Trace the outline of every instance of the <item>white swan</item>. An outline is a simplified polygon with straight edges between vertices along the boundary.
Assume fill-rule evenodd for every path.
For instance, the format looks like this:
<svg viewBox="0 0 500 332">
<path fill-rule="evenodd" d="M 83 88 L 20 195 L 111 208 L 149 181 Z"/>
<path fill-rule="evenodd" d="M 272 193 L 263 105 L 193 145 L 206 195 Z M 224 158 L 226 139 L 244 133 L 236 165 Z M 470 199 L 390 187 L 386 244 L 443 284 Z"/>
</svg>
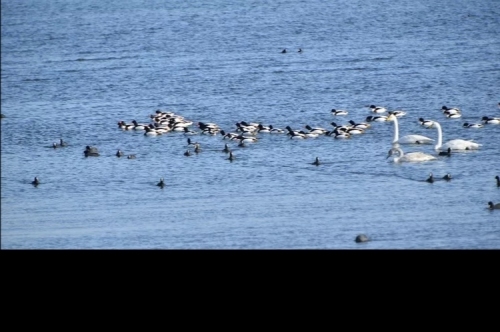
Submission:
<svg viewBox="0 0 500 332">
<path fill-rule="evenodd" d="M 393 121 L 394 123 L 394 138 L 392 142 L 393 144 L 397 143 L 404 144 L 430 144 L 434 142 L 434 139 L 429 138 L 425 136 L 419 135 L 407 135 L 400 138 L 399 137 L 399 128 L 398 121 L 397 117 L 393 114 L 390 114 L 387 119 L 387 121 Z"/>
<path fill-rule="evenodd" d="M 389 150 L 387 158 L 388 158 L 394 154 L 398 154 L 398 156 L 393 158 L 394 163 L 407 162 L 422 162 L 427 161 L 436 160 L 437 158 L 431 155 L 421 152 L 413 152 L 405 154 L 401 148 L 399 147 L 394 147 L 390 150 Z"/>
<path fill-rule="evenodd" d="M 473 150 L 477 149 L 482 145 L 469 140 L 459 139 L 454 139 L 449 141 L 444 144 L 442 142 L 442 131 L 441 127 L 439 123 L 433 120 L 433 126 L 437 127 L 438 133 L 438 140 L 435 146 L 435 150 L 442 150 L 440 149 L 446 150 L 449 148 L 452 150 Z"/>
</svg>

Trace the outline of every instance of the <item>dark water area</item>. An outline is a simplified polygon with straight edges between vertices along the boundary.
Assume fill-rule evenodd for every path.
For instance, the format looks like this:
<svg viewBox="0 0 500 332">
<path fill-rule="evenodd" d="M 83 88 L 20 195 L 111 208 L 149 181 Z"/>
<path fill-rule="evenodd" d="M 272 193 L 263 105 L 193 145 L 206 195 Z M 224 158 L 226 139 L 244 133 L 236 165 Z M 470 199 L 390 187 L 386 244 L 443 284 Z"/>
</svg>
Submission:
<svg viewBox="0 0 500 332">
<path fill-rule="evenodd" d="M 203 1 L 194 3 L 182 1 L 1 1 L 1 150 L 1 249 L 500 249 L 500 210 L 489 210 L 487 201 L 500 202 L 495 176 L 500 175 L 500 124 L 486 124 L 481 128 L 463 128 L 463 123 L 482 123 L 482 117 L 500 117 L 500 6 L 497 0 L 463 1 L 271 1 Z M 196 124 L 212 122 L 228 133 L 236 131 L 236 123 L 243 121 L 307 131 L 305 125 L 333 130 L 332 123 L 365 122 L 372 104 L 407 113 L 398 119 L 400 136 L 416 133 L 437 140 L 437 129 L 420 126 L 419 117 L 440 122 L 444 141 L 459 138 L 481 143 L 479 150 L 453 152 L 451 156 L 423 163 L 394 163 L 387 156 L 394 134 L 394 122 L 371 122 L 365 133 L 341 140 L 326 135 L 296 141 L 286 134 L 256 133 L 257 142 L 242 147 L 220 135 L 204 135 Z M 148 123 L 157 110 L 173 112 L 191 121 L 195 136 L 173 131 L 153 138 L 141 131 L 119 129 L 118 121 Z M 438 155 L 431 144 L 401 145 L 405 153 L 417 151 Z M 447 118 L 440 108 L 444 105 L 462 109 L 462 118 Z M 201 152 L 185 157 L 188 137 L 201 144 Z M 87 145 L 99 148 L 99 157 L 85 157 L 83 151 Z M 236 158 L 231 162 L 223 150 L 226 142 Z M 354 238 L 362 233 L 369 237 L 369 242 L 355 243 Z M 62 138 L 69 146 L 53 149 L 52 144 Z M 348 110 L 347 116 L 333 116 L 331 109 Z M 431 172 L 436 180 L 433 184 L 425 181 Z M 161 177 L 166 181 L 163 189 L 156 185 Z M 115 157 L 117 149 L 123 150 L 125 157 Z M 35 176 L 41 181 L 36 187 L 31 184 Z M 452 181 L 440 179 L 450 172 Z M 311 164 L 318 156 L 320 165 Z"/>
</svg>

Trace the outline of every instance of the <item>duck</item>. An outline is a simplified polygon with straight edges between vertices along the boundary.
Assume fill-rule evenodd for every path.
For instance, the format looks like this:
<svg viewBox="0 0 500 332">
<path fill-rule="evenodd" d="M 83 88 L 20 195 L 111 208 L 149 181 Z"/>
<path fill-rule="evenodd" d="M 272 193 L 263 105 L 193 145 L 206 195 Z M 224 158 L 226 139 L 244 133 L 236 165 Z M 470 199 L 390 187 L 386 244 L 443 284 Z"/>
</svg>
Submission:
<svg viewBox="0 0 500 332">
<path fill-rule="evenodd" d="M 442 132 L 441 125 L 437 122 L 433 120 L 433 127 L 436 127 L 438 131 L 438 140 L 434 150 L 438 151 L 442 149 L 446 149 L 451 148 L 451 150 L 475 150 L 479 148 L 482 144 L 477 143 L 470 140 L 458 139 L 454 139 L 447 142 L 443 144 L 442 141 Z"/>
<path fill-rule="evenodd" d="M 335 130 L 332 132 L 328 134 L 328 136 L 332 136 L 336 139 L 349 139 L 351 136 L 351 134 L 346 131 L 348 130 L 342 129 L 338 129 L 340 130 Z"/>
<path fill-rule="evenodd" d="M 232 152 L 230 150 L 228 160 L 233 161 L 235 158 Z"/>
<path fill-rule="evenodd" d="M 62 147 L 64 147 L 68 146 L 68 143 L 66 142 L 61 138 L 59 142 L 59 146 Z"/>
<path fill-rule="evenodd" d="M 316 157 L 314 162 L 310 163 L 313 165 L 317 165 L 316 166 L 320 165 L 319 157 Z"/>
<path fill-rule="evenodd" d="M 149 124 L 140 124 L 135 120 L 132 121 L 132 122 L 134 125 L 133 130 L 145 130 L 148 126 L 149 128 Z"/>
<path fill-rule="evenodd" d="M 497 174 L 497 176 L 495 176 L 497 187 L 500 187 L 500 178 Z"/>
<path fill-rule="evenodd" d="M 193 130 L 188 127 L 184 127 L 183 129 L 183 133 L 186 135 L 197 135 L 198 133 L 197 131 Z"/>
<path fill-rule="evenodd" d="M 333 122 L 329 123 L 334 127 L 334 131 L 344 130 L 345 131 L 351 128 L 351 126 L 345 125 L 339 125 L 335 122 Z"/>
<path fill-rule="evenodd" d="M 455 107 L 456 108 L 450 108 L 446 106 L 442 106 L 441 110 L 445 115 L 456 114 L 460 114 L 461 112 L 461 110 L 460 109 Z"/>
<path fill-rule="evenodd" d="M 379 114 L 387 112 L 387 108 L 386 107 L 371 105 L 369 107 L 371 111 L 371 112 Z"/>
<path fill-rule="evenodd" d="M 449 156 L 447 157 L 451 156 L 451 149 L 449 146 L 448 149 L 445 151 L 439 151 L 438 154 L 440 156 Z"/>
<path fill-rule="evenodd" d="M 387 121 L 387 116 L 386 116 L 380 115 L 382 116 L 368 116 L 366 119 L 367 122 L 383 122 Z"/>
<path fill-rule="evenodd" d="M 395 111 L 390 111 L 387 113 L 394 115 L 394 116 L 400 118 L 398 117 L 402 117 L 406 115 L 407 114 L 406 111 L 400 110 L 393 110 Z"/>
<path fill-rule="evenodd" d="M 283 48 L 281 52 L 282 54 L 287 53 L 286 47 L 284 50 Z"/>
<path fill-rule="evenodd" d="M 260 133 L 270 133 L 272 128 L 272 126 L 265 126 L 259 123 L 258 126 L 257 132 Z"/>
<path fill-rule="evenodd" d="M 304 52 L 303 51 L 300 47 L 297 52 L 300 53 Z"/>
<path fill-rule="evenodd" d="M 301 130 L 300 129 L 299 134 L 303 135 L 307 138 L 316 138 L 321 134 L 319 134 L 316 132 L 306 132 Z"/>
<path fill-rule="evenodd" d="M 309 133 L 320 135 L 322 135 L 326 133 L 327 131 L 326 129 L 319 127 L 311 127 L 310 125 L 306 125 L 305 128 L 309 130 Z"/>
<path fill-rule="evenodd" d="M 482 118 L 483 123 L 486 124 L 500 124 L 500 118 L 484 116 Z"/>
<path fill-rule="evenodd" d="M 97 148 L 96 147 L 86 146 L 84 153 L 85 157 L 92 156 L 98 156 L 100 155 Z"/>
<path fill-rule="evenodd" d="M 471 123 L 465 122 L 464 124 L 463 122 L 463 127 L 466 128 L 480 128 L 484 127 L 484 125 L 479 123 Z"/>
<path fill-rule="evenodd" d="M 280 128 L 276 128 L 271 125 L 269 126 L 270 128 L 270 133 L 273 134 L 281 134 L 285 133 L 285 130 L 284 130 Z"/>
<path fill-rule="evenodd" d="M 162 134 L 162 133 L 148 126 L 147 126 L 143 129 L 145 129 L 144 136 L 157 136 Z"/>
<path fill-rule="evenodd" d="M 191 154 L 190 150 L 186 150 L 184 153 L 184 156 L 191 156 Z"/>
<path fill-rule="evenodd" d="M 240 143 L 254 143 L 258 141 L 258 139 L 257 137 L 253 137 L 249 136 L 240 135 L 236 137 L 237 141 L 238 139 Z"/>
<path fill-rule="evenodd" d="M 493 210 L 494 209 L 500 209 L 500 203 L 497 203 L 495 204 L 491 201 L 488 202 L 489 208 L 489 209 Z"/>
<path fill-rule="evenodd" d="M 293 129 L 289 126 L 286 127 L 286 128 L 288 131 L 287 135 L 291 136 L 290 137 L 290 139 L 304 139 L 308 138 L 303 134 L 299 132 L 301 131 L 295 130 L 291 130 Z"/>
<path fill-rule="evenodd" d="M 364 129 L 351 127 L 352 128 L 348 128 L 344 131 L 351 135 L 363 134 L 364 133 Z"/>
<path fill-rule="evenodd" d="M 236 140 L 239 135 L 240 135 L 239 133 L 231 132 L 227 132 L 227 134 L 224 130 L 220 130 L 220 134 L 222 135 L 222 139 Z"/>
<path fill-rule="evenodd" d="M 124 122 L 123 120 L 118 122 L 118 127 L 123 130 L 131 130 L 133 129 L 135 125 L 133 124 L 129 124 L 125 123 L 125 120 Z"/>
<path fill-rule="evenodd" d="M 200 153 L 201 152 L 201 148 L 199 143 L 196 143 L 194 148 L 194 152 L 196 153 Z"/>
<path fill-rule="evenodd" d="M 390 157 L 395 154 L 398 154 L 398 156 L 393 158 L 394 163 L 407 162 L 422 162 L 435 160 L 438 159 L 434 156 L 419 151 L 415 152 L 411 152 L 406 154 L 403 151 L 400 147 L 394 147 L 389 150 L 389 151 L 386 159 Z"/>
<path fill-rule="evenodd" d="M 41 183 L 40 182 L 38 178 L 39 177 L 34 177 L 34 179 L 31 183 L 32 185 L 37 186 Z"/>
<path fill-rule="evenodd" d="M 425 120 L 424 118 L 420 117 L 419 120 L 419 124 L 427 128 L 429 128 L 433 126 L 433 121 L 431 120 Z"/>
<path fill-rule="evenodd" d="M 343 116 L 348 115 L 348 111 L 344 110 L 331 109 L 331 114 L 335 116 Z"/>
<path fill-rule="evenodd" d="M 199 144 L 198 142 L 194 142 L 190 139 L 192 138 L 187 138 L 187 145 L 189 146 L 193 145 L 191 146 L 196 146 L 194 145 Z"/>
<path fill-rule="evenodd" d="M 117 156 L 115 157 L 121 157 L 125 154 L 119 149 L 118 149 L 115 155 Z"/>
<path fill-rule="evenodd" d="M 226 143 L 222 151 L 225 153 L 229 153 L 231 150 L 229 148 L 228 144 Z"/>
<path fill-rule="evenodd" d="M 363 122 L 357 123 L 353 120 L 349 120 L 349 124 L 350 124 L 352 129 L 353 128 L 367 129 L 371 127 L 371 124 Z"/>
<path fill-rule="evenodd" d="M 160 187 L 161 188 L 163 188 L 166 184 L 164 182 L 164 178 L 160 178 L 160 180 L 156 185 Z"/>
<path fill-rule="evenodd" d="M 434 178 L 432 173 L 429 173 L 429 177 L 425 180 L 427 181 L 425 182 L 432 183 L 434 182 Z"/>
<path fill-rule="evenodd" d="M 136 155 L 135 154 L 131 154 L 127 156 L 127 159 L 136 159 Z"/>
<path fill-rule="evenodd" d="M 52 148 L 56 149 L 57 147 L 58 149 L 58 144 L 54 142 L 52 145 Z"/>
<path fill-rule="evenodd" d="M 443 179 L 446 181 L 450 181 L 452 178 L 451 174 L 447 173 L 447 174 L 443 176 Z"/>
<path fill-rule="evenodd" d="M 434 142 L 434 139 L 421 135 L 417 135 L 413 134 L 409 135 L 406 135 L 402 137 L 399 137 L 399 128 L 398 119 L 394 114 L 390 114 L 387 119 L 387 121 L 393 121 L 394 125 L 394 137 L 392 143 L 395 144 L 397 143 L 402 144 L 430 144 Z"/>
</svg>

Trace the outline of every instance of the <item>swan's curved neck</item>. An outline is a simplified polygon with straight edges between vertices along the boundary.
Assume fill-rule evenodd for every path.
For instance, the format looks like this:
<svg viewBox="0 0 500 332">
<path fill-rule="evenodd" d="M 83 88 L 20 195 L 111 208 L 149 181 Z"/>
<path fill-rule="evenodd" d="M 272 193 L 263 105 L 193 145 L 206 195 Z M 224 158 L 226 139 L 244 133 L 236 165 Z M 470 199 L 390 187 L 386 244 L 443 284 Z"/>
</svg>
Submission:
<svg viewBox="0 0 500 332">
<path fill-rule="evenodd" d="M 398 121 L 396 117 L 393 118 L 394 126 L 394 138 L 392 143 L 397 143 L 399 139 L 399 130 Z"/>
<path fill-rule="evenodd" d="M 435 150 L 439 150 L 441 148 L 442 144 L 442 131 L 441 127 L 439 123 L 434 121 L 434 127 L 435 125 L 438 131 L 438 140 L 436 145 L 435 146 Z"/>
</svg>

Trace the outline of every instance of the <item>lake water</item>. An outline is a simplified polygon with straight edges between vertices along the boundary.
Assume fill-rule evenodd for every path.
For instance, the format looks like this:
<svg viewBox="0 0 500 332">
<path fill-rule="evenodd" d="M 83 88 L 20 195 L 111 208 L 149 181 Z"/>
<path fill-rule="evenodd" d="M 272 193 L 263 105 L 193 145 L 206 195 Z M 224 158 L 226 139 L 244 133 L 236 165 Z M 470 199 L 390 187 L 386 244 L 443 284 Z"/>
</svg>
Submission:
<svg viewBox="0 0 500 332">
<path fill-rule="evenodd" d="M 500 190 L 494 178 L 500 174 L 500 125 L 488 124 L 479 129 L 461 127 L 464 122 L 480 122 L 483 116 L 500 117 L 500 2 L 496 0 L 460 1 L 358 1 L 294 0 L 260 1 L 107 1 L 1 0 L 1 111 L 4 116 L 1 121 L 1 249 L 500 249 L 500 210 L 488 210 L 487 201 L 500 202 Z M 257 133 L 258 141 L 241 147 L 219 135 L 195 135 L 190 138 L 200 143 L 202 152 L 186 157 L 187 137 L 178 131 L 147 138 L 142 131 L 123 131 L 117 127 L 117 121 L 149 123 L 156 110 L 170 111 L 194 122 L 190 129 L 199 131 L 197 122 L 213 122 L 229 133 L 242 121 L 306 130 L 305 125 L 333 130 L 331 123 L 346 124 L 350 120 L 361 122 L 373 113 L 365 106 L 373 104 L 408 113 L 399 119 L 400 135 L 418 134 L 437 139 L 437 130 L 419 126 L 419 117 L 441 122 L 444 141 L 454 138 L 472 139 L 483 145 L 476 151 L 457 152 L 430 162 L 396 164 L 386 158 L 394 133 L 393 122 L 372 122 L 366 133 L 342 140 L 323 135 L 314 139 L 295 140 L 284 134 Z M 447 118 L 441 110 L 442 105 L 462 108 L 462 119 Z M 404 152 L 421 151 L 436 155 L 432 145 L 404 145 Z M 83 150 L 87 144 L 99 148 L 100 157 L 84 157 Z M 230 163 L 222 149 L 227 142 L 236 159 Z M 136 155 L 136 159 L 116 158 L 117 149 Z M 53 149 L 52 144 L 62 138 L 69 143 L 68 147 Z M 330 109 L 348 109 L 347 116 L 332 116 Z M 367 234 L 369 242 L 355 243 L 357 234 Z M 436 179 L 434 183 L 424 181 L 432 171 Z M 454 178 L 448 182 L 440 179 L 448 172 Z M 30 184 L 36 175 L 41 183 L 36 187 Z M 164 189 L 155 185 L 164 177 Z M 310 164 L 318 157 L 320 166 Z"/>
</svg>

